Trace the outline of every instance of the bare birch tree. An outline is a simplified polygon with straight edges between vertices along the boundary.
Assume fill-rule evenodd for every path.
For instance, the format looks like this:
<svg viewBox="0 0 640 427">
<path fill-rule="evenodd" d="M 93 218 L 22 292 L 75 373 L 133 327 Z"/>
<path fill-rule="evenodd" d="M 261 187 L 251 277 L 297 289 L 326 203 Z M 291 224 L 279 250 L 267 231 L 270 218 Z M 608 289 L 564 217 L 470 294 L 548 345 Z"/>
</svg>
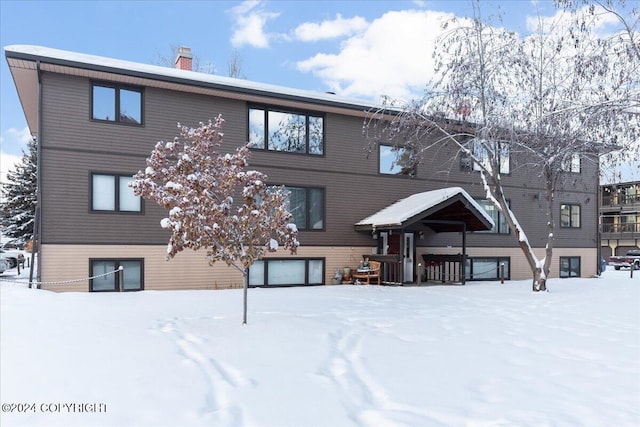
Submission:
<svg viewBox="0 0 640 427">
<path fill-rule="evenodd" d="M 593 15 L 587 20 L 588 10 L 578 9 L 557 14 L 551 18 L 539 17 L 536 31 L 526 38 L 490 25 L 482 18 L 478 0 L 474 3 L 474 17 L 449 23 L 454 28 L 444 32 L 435 54 L 438 79 L 433 82 L 424 99 L 402 104 L 387 102 L 383 108 L 370 112 L 363 127 L 371 149 L 376 143 L 392 141 L 396 149 L 403 148 L 414 153 L 409 158 L 416 164 L 423 162 L 428 152 L 452 146 L 456 155 L 465 158 L 479 174 L 487 197 L 502 214 L 515 236 L 532 272 L 534 291 L 545 290 L 551 264 L 557 223 L 553 209 L 556 191 L 569 179 L 571 170 L 577 162 L 599 162 L 600 156 L 622 151 L 638 160 L 640 62 L 628 31 L 637 35 L 636 30 L 618 29 L 603 38 L 596 31 L 605 15 Z M 508 203 L 501 178 L 508 173 L 526 173 L 543 188 L 547 229 L 545 256 L 539 260 L 526 234 Z M 591 177 L 591 188 L 595 191 L 597 177 Z"/>
<path fill-rule="evenodd" d="M 271 187 L 267 185 L 267 176 L 257 171 L 245 171 L 250 153 L 249 144 L 237 148 L 234 154 L 222 154 L 217 151 L 222 143 L 222 117 L 218 116 L 214 123 L 202 124 L 197 128 L 180 127 L 182 139 L 176 138 L 169 142 L 158 142 L 147 161 L 147 169 L 137 173 L 131 185 L 135 194 L 156 202 L 168 211 L 168 216 L 161 221 L 161 227 L 172 231 L 167 250 L 168 259 L 185 249 L 205 249 L 210 265 L 220 260 L 239 271 L 243 276 L 243 324 L 247 324 L 247 296 L 249 267 L 268 252 L 277 250 L 281 245 L 293 254 L 299 245 L 296 226 L 292 222 L 292 216 L 286 209 L 287 192 L 281 187 Z M 238 197 L 240 202 L 234 201 L 234 197 Z"/>
</svg>

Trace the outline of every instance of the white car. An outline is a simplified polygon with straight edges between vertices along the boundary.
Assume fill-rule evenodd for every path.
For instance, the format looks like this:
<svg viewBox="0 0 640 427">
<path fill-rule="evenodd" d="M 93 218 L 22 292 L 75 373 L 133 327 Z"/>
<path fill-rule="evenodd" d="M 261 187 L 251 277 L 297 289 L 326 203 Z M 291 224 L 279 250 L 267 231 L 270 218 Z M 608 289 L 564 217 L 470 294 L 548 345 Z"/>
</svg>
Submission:
<svg viewBox="0 0 640 427">
<path fill-rule="evenodd" d="M 7 269 L 9 269 L 7 260 L 1 255 L 0 256 L 0 274 L 4 273 Z"/>
<path fill-rule="evenodd" d="M 22 251 L 16 250 L 9 250 L 0 248 L 0 257 L 6 260 L 7 264 L 8 264 L 7 269 L 15 268 L 19 264 L 24 265 L 25 257 Z"/>
</svg>

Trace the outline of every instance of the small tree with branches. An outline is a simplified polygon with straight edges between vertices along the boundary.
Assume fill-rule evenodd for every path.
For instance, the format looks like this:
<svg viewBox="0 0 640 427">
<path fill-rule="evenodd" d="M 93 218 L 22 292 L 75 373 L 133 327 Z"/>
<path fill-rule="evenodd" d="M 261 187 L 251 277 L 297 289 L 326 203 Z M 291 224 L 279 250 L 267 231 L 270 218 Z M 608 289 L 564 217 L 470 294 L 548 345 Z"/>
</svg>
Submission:
<svg viewBox="0 0 640 427">
<path fill-rule="evenodd" d="M 598 163 L 600 156 L 623 150 L 628 158 L 639 158 L 638 142 L 640 138 L 640 62 L 631 32 L 637 31 L 626 26 L 609 37 L 599 37 L 595 30 L 603 15 L 581 10 L 551 18 L 539 18 L 538 30 L 524 38 L 483 21 L 478 2 L 474 2 L 474 18 L 450 23 L 454 28 L 444 33 L 435 55 L 438 77 L 425 98 L 405 104 L 386 103 L 382 108 L 371 111 L 363 124 L 370 151 L 376 143 L 392 141 L 397 152 L 411 150 L 410 163 L 418 164 L 429 158 L 426 153 L 453 146 L 452 162 L 459 157 L 467 159 L 472 168 L 478 171 L 488 199 L 496 206 L 515 235 L 532 272 L 534 291 L 545 290 L 551 264 L 556 224 L 553 209 L 556 191 L 572 178 L 569 172 L 576 161 Z M 542 186 L 548 235 L 544 257 L 539 260 L 509 204 L 503 187 L 502 175 L 516 172 L 525 174 Z M 591 181 L 584 183 L 595 191 L 598 177 L 590 177 Z"/>
<path fill-rule="evenodd" d="M 237 148 L 234 154 L 222 154 L 217 151 L 222 143 L 223 135 L 221 128 L 224 120 L 219 115 L 215 121 L 192 128 L 180 126 L 182 139 L 176 137 L 172 142 L 158 142 L 147 161 L 147 170 L 138 172 L 131 183 L 134 193 L 157 203 L 168 211 L 168 216 L 161 221 L 161 227 L 172 231 L 167 249 L 168 259 L 185 249 L 205 249 L 210 265 L 220 260 L 239 271 L 243 276 L 243 324 L 247 324 L 247 307 L 248 269 L 258 259 L 282 246 L 293 254 L 299 245 L 296 225 L 291 223 L 293 217 L 286 209 L 287 193 L 284 188 L 267 186 L 267 175 L 253 170 L 246 171 L 250 154 L 249 143 Z"/>
</svg>

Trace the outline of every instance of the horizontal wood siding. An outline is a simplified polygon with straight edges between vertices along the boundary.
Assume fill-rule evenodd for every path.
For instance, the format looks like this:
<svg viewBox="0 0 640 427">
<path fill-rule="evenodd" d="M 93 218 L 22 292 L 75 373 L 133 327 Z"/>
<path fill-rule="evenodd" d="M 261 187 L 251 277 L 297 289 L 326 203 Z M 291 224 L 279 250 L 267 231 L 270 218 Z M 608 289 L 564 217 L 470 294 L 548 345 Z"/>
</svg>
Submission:
<svg viewBox="0 0 640 427">
<path fill-rule="evenodd" d="M 171 260 L 166 260 L 166 246 L 104 245 L 42 245 L 42 279 L 45 283 L 41 288 L 53 291 L 89 291 L 89 281 L 84 279 L 89 277 L 89 260 L 93 258 L 144 258 L 144 282 L 145 290 L 216 289 L 242 288 L 242 276 L 237 270 L 222 263 L 209 265 L 203 252 L 184 251 Z M 356 268 L 363 256 L 372 252 L 373 247 L 301 247 L 294 257 L 301 258 L 325 258 L 325 284 L 331 284 L 336 270 L 342 271 L 343 267 Z M 472 247 L 467 254 L 472 257 L 511 257 L 511 280 L 525 280 L 531 278 L 531 273 L 521 251 L 508 248 L 493 248 L 489 251 Z M 581 257 L 581 277 L 591 277 L 596 274 L 597 249 L 573 248 L 555 249 L 550 278 L 558 277 L 560 256 Z M 421 260 L 422 253 L 453 254 L 460 252 L 460 248 L 435 248 L 426 250 L 422 248 L 417 251 L 417 259 Z M 289 257 L 285 252 L 279 251 L 266 257 Z M 544 254 L 541 249 L 535 253 L 541 258 Z"/>
<path fill-rule="evenodd" d="M 237 270 L 219 262 L 210 267 L 204 251 L 185 251 L 168 261 L 166 259 L 166 245 L 55 245 L 43 244 L 41 262 L 43 289 L 55 291 L 89 291 L 89 280 L 77 280 L 89 277 L 89 260 L 93 258 L 144 258 L 144 290 L 211 289 L 241 288 L 243 284 L 242 276 Z M 330 284 L 336 269 L 341 269 L 346 266 L 354 267 L 358 265 L 363 255 L 371 252 L 371 247 L 301 247 L 293 258 L 325 258 L 325 284 Z M 281 250 L 270 254 L 266 257 L 288 257 L 288 254 Z"/>
<path fill-rule="evenodd" d="M 149 248 L 153 250 L 152 258 L 164 261 L 164 248 L 169 236 L 158 224 L 166 213 L 152 202 L 144 202 L 144 214 L 114 213 L 95 213 L 90 210 L 90 177 L 92 172 L 119 174 L 132 174 L 146 167 L 145 160 L 158 140 L 172 140 L 179 132 L 176 123 L 192 126 L 222 114 L 225 120 L 223 152 L 231 152 L 247 140 L 247 105 L 245 101 L 149 87 L 144 88 L 144 126 L 128 126 L 90 121 L 90 79 L 44 72 L 43 78 L 44 113 L 42 119 L 42 244 L 50 249 L 43 257 L 42 276 L 61 277 L 68 261 L 87 247 L 97 253 L 117 252 L 116 248 L 124 248 L 139 255 Z M 325 148 L 323 157 L 253 150 L 250 166 L 268 174 L 270 183 L 294 186 L 322 187 L 325 191 L 325 231 L 300 231 L 301 253 L 332 253 L 327 258 L 327 270 L 332 278 L 332 270 L 361 257 L 360 250 L 377 246 L 371 234 L 356 232 L 353 224 L 394 202 L 415 193 L 451 186 L 462 186 L 475 198 L 482 199 L 485 193 L 478 174 L 461 171 L 452 147 L 442 147 L 426 154 L 414 177 L 379 175 L 378 170 L 378 150 L 367 153 L 361 117 L 331 113 L 325 113 Z M 584 161 L 582 175 L 569 175 L 558 188 L 553 212 L 559 224 L 559 203 L 580 204 L 582 212 L 581 229 L 556 229 L 555 246 L 560 249 L 582 248 L 586 251 L 597 248 L 596 168 L 593 164 Z M 518 169 L 514 158 L 513 172 L 502 180 L 512 207 L 534 247 L 541 248 L 546 244 L 545 208 L 536 197 L 543 187 L 539 177 Z M 495 248 L 518 249 L 515 236 L 473 233 L 468 236 L 469 253 L 474 248 L 483 253 L 495 253 Z M 436 235 L 425 230 L 424 238 L 415 241 L 426 250 L 460 246 L 460 233 Z M 217 275 L 192 279 L 195 287 L 215 286 Z M 150 282 L 159 289 L 171 288 L 171 279 L 160 277 Z M 306 112 L 321 111 L 310 104 L 304 104 Z M 88 270 L 85 254 L 82 270 L 83 276 Z M 192 265 L 185 260 L 184 275 Z M 156 261 L 149 261 L 145 269 L 151 269 Z M 175 269 L 170 269 L 172 277 L 180 277 Z"/>
</svg>

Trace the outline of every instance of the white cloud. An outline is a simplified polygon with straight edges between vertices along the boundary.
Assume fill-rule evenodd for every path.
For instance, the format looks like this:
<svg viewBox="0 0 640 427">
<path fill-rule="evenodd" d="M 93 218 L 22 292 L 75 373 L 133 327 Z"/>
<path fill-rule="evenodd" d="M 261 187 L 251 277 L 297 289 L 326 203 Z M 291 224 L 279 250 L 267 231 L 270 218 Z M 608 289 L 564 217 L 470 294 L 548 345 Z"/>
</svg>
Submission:
<svg viewBox="0 0 640 427">
<path fill-rule="evenodd" d="M 23 145 L 26 145 L 32 138 L 29 128 L 25 126 L 22 130 L 13 128 L 9 128 L 6 132 L 7 136 L 12 139 L 11 140 Z M 3 138 L 2 140 L 3 144 L 5 142 Z"/>
<path fill-rule="evenodd" d="M 348 19 L 343 18 L 339 13 L 334 20 L 326 20 L 320 23 L 304 23 L 298 26 L 294 31 L 294 35 L 296 39 L 307 42 L 325 39 L 329 39 L 352 35 L 360 32 L 366 28 L 368 24 L 364 18 L 358 16 Z"/>
<path fill-rule="evenodd" d="M 269 42 L 273 35 L 266 33 L 265 28 L 267 21 L 278 17 L 279 13 L 268 12 L 263 9 L 261 0 L 246 0 L 239 5 L 231 9 L 231 11 L 234 21 L 234 31 L 231 38 L 231 42 L 234 47 L 239 47 L 243 45 L 249 45 L 258 48 L 264 48 L 269 47 Z"/>
<path fill-rule="evenodd" d="M 7 175 L 8 171 L 13 170 L 16 164 L 20 162 L 22 158 L 22 155 L 19 156 L 7 153 L 3 151 L 0 151 L 0 183 L 7 183 Z"/>
<path fill-rule="evenodd" d="M 331 90 L 341 95 L 369 98 L 387 95 L 396 98 L 409 98 L 421 96 L 434 72 L 433 50 L 443 22 L 453 18 L 453 14 L 424 10 L 390 11 L 374 21 L 361 33 L 349 38 L 342 43 L 340 52 L 336 54 L 319 53 L 312 57 L 297 63 L 297 67 L 300 71 L 312 73 L 320 77 Z"/>
<path fill-rule="evenodd" d="M 15 164 L 20 162 L 22 159 L 22 150 L 25 149 L 27 144 L 32 138 L 31 134 L 27 126 L 22 129 L 10 128 L 6 130 L 3 136 L 0 136 L 0 182 L 7 182 L 6 176 L 8 171 L 14 169 Z"/>
</svg>

